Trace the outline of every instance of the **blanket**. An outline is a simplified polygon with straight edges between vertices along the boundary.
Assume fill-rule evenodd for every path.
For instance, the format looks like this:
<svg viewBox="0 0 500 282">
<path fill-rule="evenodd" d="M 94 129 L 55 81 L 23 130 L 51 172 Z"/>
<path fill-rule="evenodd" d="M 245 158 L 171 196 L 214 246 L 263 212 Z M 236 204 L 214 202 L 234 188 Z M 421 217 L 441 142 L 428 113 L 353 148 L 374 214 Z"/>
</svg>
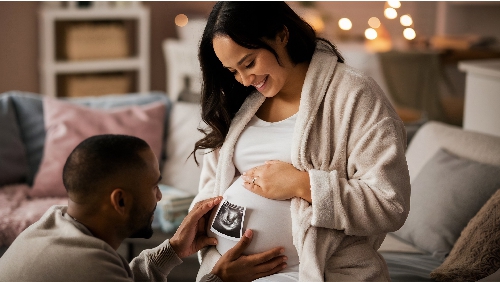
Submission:
<svg viewBox="0 0 500 282">
<path fill-rule="evenodd" d="M 41 218 L 48 208 L 54 205 L 60 205 L 67 204 L 67 198 L 43 198 L 31 199 L 27 197 L 30 190 L 29 186 L 25 184 L 19 184 L 17 185 L 9 185 L 0 188 L 0 247 L 10 245 L 21 232 L 29 226 Z"/>
</svg>

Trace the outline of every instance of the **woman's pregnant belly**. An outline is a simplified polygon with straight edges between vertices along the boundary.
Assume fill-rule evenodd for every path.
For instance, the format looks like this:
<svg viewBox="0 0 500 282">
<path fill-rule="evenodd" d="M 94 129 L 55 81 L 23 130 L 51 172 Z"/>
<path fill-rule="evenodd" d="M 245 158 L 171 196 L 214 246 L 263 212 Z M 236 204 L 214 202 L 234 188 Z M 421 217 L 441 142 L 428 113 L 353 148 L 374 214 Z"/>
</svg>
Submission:
<svg viewBox="0 0 500 282">
<path fill-rule="evenodd" d="M 243 180 L 239 177 L 228 189 L 224 194 L 224 199 L 233 204 L 246 208 L 243 224 L 242 234 L 247 229 L 253 230 L 253 237 L 252 241 L 244 253 L 245 255 L 263 252 L 276 247 L 285 247 L 285 254 L 288 258 L 286 271 L 298 271 L 299 260 L 297 251 L 292 240 L 292 226 L 290 208 L 291 200 L 281 201 L 268 199 L 249 191 L 242 186 Z M 218 241 L 216 248 L 221 255 L 225 254 L 229 249 L 235 246 L 238 241 L 234 241 L 223 237 L 213 232 L 209 228 L 208 233 L 210 237 L 215 237 Z M 211 227 L 217 209 L 214 209 L 210 221 Z"/>
</svg>

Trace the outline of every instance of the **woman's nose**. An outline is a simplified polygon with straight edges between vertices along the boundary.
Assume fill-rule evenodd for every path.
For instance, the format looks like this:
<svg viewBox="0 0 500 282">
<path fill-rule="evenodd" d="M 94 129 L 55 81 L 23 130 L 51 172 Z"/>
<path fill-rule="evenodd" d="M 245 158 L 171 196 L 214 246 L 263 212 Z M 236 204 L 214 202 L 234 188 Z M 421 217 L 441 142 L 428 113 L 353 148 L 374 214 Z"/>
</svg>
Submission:
<svg viewBox="0 0 500 282">
<path fill-rule="evenodd" d="M 255 75 L 253 74 L 247 74 L 243 72 L 241 73 L 240 74 L 241 81 L 240 83 L 244 85 L 246 87 L 250 86 L 254 81 L 255 79 Z"/>
</svg>

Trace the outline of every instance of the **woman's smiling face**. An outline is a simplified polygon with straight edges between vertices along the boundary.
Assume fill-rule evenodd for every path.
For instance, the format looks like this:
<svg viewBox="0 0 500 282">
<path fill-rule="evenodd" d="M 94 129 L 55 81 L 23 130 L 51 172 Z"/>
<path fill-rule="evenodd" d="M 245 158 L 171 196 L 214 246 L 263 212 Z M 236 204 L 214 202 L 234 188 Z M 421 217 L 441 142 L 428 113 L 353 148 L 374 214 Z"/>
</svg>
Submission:
<svg viewBox="0 0 500 282">
<path fill-rule="evenodd" d="M 216 55 L 224 67 L 234 74 L 236 80 L 245 86 L 253 86 L 266 97 L 273 97 L 285 88 L 290 77 L 289 73 L 290 69 L 286 67 L 291 65 L 285 47 L 287 42 L 283 43 L 277 35 L 276 41 L 270 40 L 266 42 L 276 51 L 280 60 L 281 66 L 272 52 L 266 49 L 261 48 L 257 49 L 248 49 L 239 45 L 228 36 L 220 35 L 214 37 L 213 42 L 213 47 Z"/>
</svg>

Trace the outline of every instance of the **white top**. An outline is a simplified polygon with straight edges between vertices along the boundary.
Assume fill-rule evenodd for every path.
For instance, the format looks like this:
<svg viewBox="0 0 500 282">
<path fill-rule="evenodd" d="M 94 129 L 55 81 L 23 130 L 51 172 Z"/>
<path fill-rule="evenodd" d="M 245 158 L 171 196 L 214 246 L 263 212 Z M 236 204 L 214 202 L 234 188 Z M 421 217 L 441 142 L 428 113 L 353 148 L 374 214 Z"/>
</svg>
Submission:
<svg viewBox="0 0 500 282">
<path fill-rule="evenodd" d="M 222 196 L 229 202 L 246 208 L 243 224 L 243 230 L 252 229 L 254 234 L 252 242 L 246 250 L 245 254 L 251 254 L 266 251 L 272 248 L 280 246 L 285 248 L 285 254 L 288 258 L 286 272 L 298 271 L 299 260 L 297 250 L 293 244 L 292 233 L 292 226 L 290 206 L 291 200 L 282 201 L 272 200 L 260 196 L 249 191 L 243 187 L 243 180 L 239 177 Z M 254 116 L 245 128 L 236 144 L 233 161 L 238 171 L 242 173 L 269 160 L 278 160 L 291 163 L 291 146 L 296 116 L 296 114 L 286 119 L 278 122 L 266 122 Z M 221 255 L 234 246 L 237 242 L 212 233 L 218 240 L 217 249 Z"/>
</svg>

